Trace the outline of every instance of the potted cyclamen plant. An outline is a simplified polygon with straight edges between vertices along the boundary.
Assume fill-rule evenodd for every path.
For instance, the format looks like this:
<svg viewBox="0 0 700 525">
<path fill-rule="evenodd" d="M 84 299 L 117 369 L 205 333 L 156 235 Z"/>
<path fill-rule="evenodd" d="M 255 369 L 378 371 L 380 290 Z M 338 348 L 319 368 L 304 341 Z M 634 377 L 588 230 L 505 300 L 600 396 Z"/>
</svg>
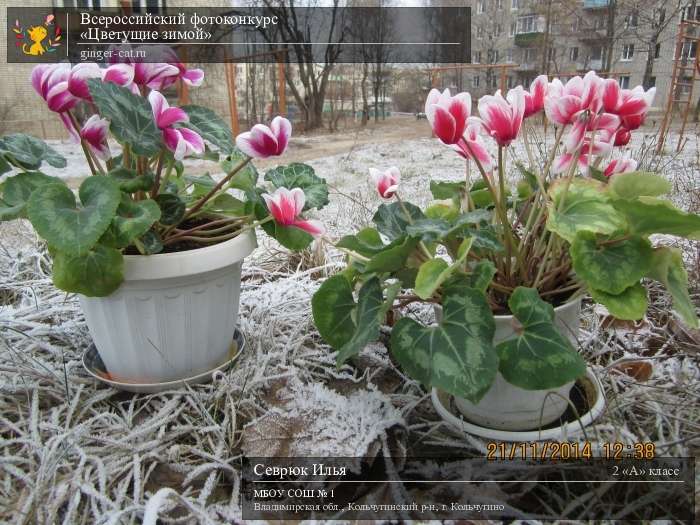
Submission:
<svg viewBox="0 0 700 525">
<path fill-rule="evenodd" d="M 466 180 L 429 181 L 435 202 L 423 210 L 401 198 L 398 169 L 371 172 L 380 196 L 392 202 L 381 204 L 373 218 L 374 224 L 339 240 L 335 245 L 347 255 L 347 269 L 325 281 L 313 297 L 313 316 L 320 334 L 337 352 L 337 365 L 342 365 L 378 336 L 387 311 L 415 302 L 435 303 L 437 324 L 428 326 L 404 315 L 391 328 L 390 352 L 405 372 L 424 385 L 453 395 L 457 407 L 467 419 L 484 427 L 507 430 L 535 429 L 558 420 L 569 404 L 569 390 L 586 372 L 585 362 L 575 348 L 581 299 L 586 293 L 620 319 L 641 320 L 647 309 L 647 295 L 642 279 L 660 280 L 673 296 L 675 312 L 688 324 L 697 327 L 698 320 L 687 290 L 687 276 L 680 252 L 667 246 L 653 246 L 648 237 L 655 232 L 700 240 L 700 216 L 681 211 L 662 198 L 672 185 L 662 176 L 636 171 L 636 161 L 627 157 L 612 158 L 616 147 L 629 143 L 631 131 L 641 126 L 655 91 L 621 89 L 616 80 L 604 80 L 591 71 L 584 78 L 574 77 L 565 84 L 540 75 L 527 91 L 520 85 L 506 94 L 485 95 L 478 102 L 479 117 L 472 117 L 470 94 L 430 91 L 424 109 L 436 137 L 466 160 Z M 523 120 L 542 112 L 557 129 L 546 158 L 538 162 L 533 154 L 532 134 Z M 526 159 L 520 160 L 512 142 L 522 140 Z M 470 181 L 470 167 L 475 167 L 477 181 Z M 506 158 L 517 159 L 507 167 Z"/>
<path fill-rule="evenodd" d="M 327 185 L 305 164 L 275 167 L 265 174 L 266 187 L 258 187 L 258 174 L 250 159 L 282 155 L 291 136 L 291 124 L 284 118 L 275 116 L 269 127 L 259 124 L 234 139 L 229 128 L 209 109 L 194 105 L 173 107 L 160 92 L 179 80 L 193 86 L 201 84 L 204 73 L 175 62 L 122 64 L 102 68 L 95 64 L 62 64 L 36 66 L 31 77 L 33 86 L 51 110 L 58 114 L 71 136 L 81 146 L 92 174 L 79 185 L 78 200 L 63 180 L 38 171 L 43 161 L 61 169 L 67 162 L 41 140 L 17 133 L 0 138 L 0 174 L 14 170 L 1 184 L 0 220 L 27 218 L 47 244 L 53 259 L 53 282 L 59 289 L 78 294 L 92 338 L 111 378 L 126 382 L 155 383 L 182 379 L 206 372 L 228 361 L 237 319 L 242 260 L 256 248 L 255 228 L 259 226 L 285 246 L 294 250 L 304 249 L 324 229 L 316 222 L 302 219 L 302 212 L 327 204 Z M 189 176 L 182 160 L 189 156 L 219 162 L 225 174 L 218 182 L 208 174 Z M 117 153 L 108 140 L 110 136 L 120 146 Z"/>
</svg>

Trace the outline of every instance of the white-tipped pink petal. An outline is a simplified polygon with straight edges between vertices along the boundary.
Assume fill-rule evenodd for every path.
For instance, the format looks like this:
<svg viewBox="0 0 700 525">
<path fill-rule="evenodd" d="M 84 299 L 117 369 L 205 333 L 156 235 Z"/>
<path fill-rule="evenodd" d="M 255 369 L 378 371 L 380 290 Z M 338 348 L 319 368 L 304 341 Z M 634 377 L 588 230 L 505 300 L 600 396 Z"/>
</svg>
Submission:
<svg viewBox="0 0 700 525">
<path fill-rule="evenodd" d="M 197 133 L 191 129 L 182 127 L 178 129 L 186 145 L 186 155 L 192 154 L 196 154 L 198 155 L 204 153 L 205 149 L 205 145 L 203 140 L 201 136 Z"/>
<path fill-rule="evenodd" d="M 400 178 L 400 173 L 397 167 L 393 166 L 382 172 L 374 168 L 370 168 L 370 177 L 381 198 L 388 200 L 392 198 L 398 189 Z"/>
<path fill-rule="evenodd" d="M 80 137 L 79 133 L 76 129 L 68 113 L 60 113 L 59 117 L 68 133 L 72 142 L 76 143 L 76 144 L 80 142 Z"/>
<path fill-rule="evenodd" d="M 109 127 L 109 122 L 105 119 L 99 117 L 99 115 L 92 115 L 85 123 L 82 128 L 80 134 L 81 138 L 85 140 L 92 151 L 102 160 L 106 160 L 111 157 L 110 150 L 107 141 L 107 134 Z"/>
<path fill-rule="evenodd" d="M 103 82 L 111 82 L 121 86 L 129 86 L 133 83 L 135 72 L 134 67 L 130 64 L 121 63 L 117 64 L 114 64 L 110 66 L 104 71 Z"/>
<path fill-rule="evenodd" d="M 321 222 L 317 220 L 296 220 L 290 225 L 299 228 L 313 236 L 317 237 L 325 233 L 325 228 Z"/>
<path fill-rule="evenodd" d="M 604 175 L 607 177 L 620 173 L 632 172 L 636 170 L 638 165 L 637 161 L 628 157 L 623 159 L 613 159 L 608 165 L 604 171 Z"/>
<path fill-rule="evenodd" d="M 203 70 L 199 69 L 190 69 L 185 71 L 185 73 L 181 75 L 182 80 L 188 85 L 193 87 L 197 87 L 201 85 L 204 78 L 204 74 Z"/>
<path fill-rule="evenodd" d="M 88 79 L 97 78 L 102 78 L 103 72 L 96 63 L 81 63 L 74 66 L 71 71 L 68 80 L 68 89 L 72 95 L 78 98 L 86 100 L 91 100 L 89 89 L 87 82 Z"/>
</svg>

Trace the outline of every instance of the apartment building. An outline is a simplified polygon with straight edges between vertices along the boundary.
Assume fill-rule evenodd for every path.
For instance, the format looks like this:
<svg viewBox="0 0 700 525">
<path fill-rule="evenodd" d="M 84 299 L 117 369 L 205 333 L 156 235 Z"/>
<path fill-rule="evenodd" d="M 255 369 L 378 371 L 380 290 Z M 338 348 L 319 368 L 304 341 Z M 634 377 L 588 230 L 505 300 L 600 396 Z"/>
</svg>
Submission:
<svg viewBox="0 0 700 525">
<path fill-rule="evenodd" d="M 700 20 L 700 3 L 672 0 L 475 0 L 472 5 L 472 63 L 477 64 L 513 64 L 506 77 L 508 88 L 520 83 L 527 85 L 541 72 L 564 79 L 592 70 L 618 78 L 623 87 L 645 86 L 657 88 L 655 107 L 664 108 L 670 90 L 678 27 L 682 19 Z M 456 72 L 441 81 L 447 86 L 470 90 L 476 97 L 497 89 L 500 83 L 500 70 L 483 68 Z M 679 84 L 676 98 L 687 98 L 692 82 L 692 67 L 697 51 L 697 36 L 681 45 L 680 58 L 689 65 L 686 81 Z M 693 94 L 693 106 L 700 95 L 700 85 L 696 85 Z"/>
</svg>

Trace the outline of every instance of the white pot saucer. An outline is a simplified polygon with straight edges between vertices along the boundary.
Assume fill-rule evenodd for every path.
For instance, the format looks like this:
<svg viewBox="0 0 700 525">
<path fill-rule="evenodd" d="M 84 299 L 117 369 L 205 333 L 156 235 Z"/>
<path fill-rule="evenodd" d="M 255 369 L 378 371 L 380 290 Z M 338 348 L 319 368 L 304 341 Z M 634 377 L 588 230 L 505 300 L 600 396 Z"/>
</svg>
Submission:
<svg viewBox="0 0 700 525">
<path fill-rule="evenodd" d="M 171 390 L 175 390 L 184 386 L 205 383 L 211 381 L 214 372 L 227 370 L 238 357 L 244 349 L 246 344 L 245 337 L 237 327 L 234 334 L 230 353 L 231 357 L 221 364 L 209 370 L 187 378 L 165 382 L 151 383 L 132 383 L 117 381 L 110 378 L 103 362 L 93 342 L 83 354 L 82 362 L 85 369 L 93 378 L 116 389 L 137 393 L 156 393 Z"/>
<path fill-rule="evenodd" d="M 449 426 L 453 430 L 462 435 L 468 434 L 494 441 L 517 442 L 550 441 L 565 441 L 571 438 L 576 438 L 583 434 L 585 428 L 592 424 L 600 415 L 605 407 L 605 399 L 603 389 L 598 378 L 587 368 L 586 375 L 578 380 L 572 390 L 572 395 L 576 389 L 584 393 L 590 410 L 581 415 L 580 420 L 574 419 L 561 426 L 525 431 L 508 431 L 491 429 L 477 425 L 466 420 L 454 405 L 453 396 L 433 388 L 431 395 L 433 405 L 438 413 Z"/>
</svg>

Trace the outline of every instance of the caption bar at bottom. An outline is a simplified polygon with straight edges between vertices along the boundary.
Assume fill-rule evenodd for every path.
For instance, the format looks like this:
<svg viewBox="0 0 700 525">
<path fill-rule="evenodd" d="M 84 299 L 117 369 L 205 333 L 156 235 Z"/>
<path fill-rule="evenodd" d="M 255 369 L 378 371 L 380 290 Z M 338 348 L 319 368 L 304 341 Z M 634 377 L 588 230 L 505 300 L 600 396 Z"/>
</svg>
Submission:
<svg viewBox="0 0 700 525">
<path fill-rule="evenodd" d="M 244 458 L 241 465 L 243 476 L 241 499 L 243 519 L 414 519 L 563 519 L 617 519 L 636 520 L 670 519 L 694 522 L 695 475 L 693 458 L 622 459 L 618 460 L 596 458 L 576 461 L 490 460 L 479 458 L 378 458 Z M 575 504 L 591 500 L 587 495 L 596 498 L 596 505 Z"/>
</svg>

